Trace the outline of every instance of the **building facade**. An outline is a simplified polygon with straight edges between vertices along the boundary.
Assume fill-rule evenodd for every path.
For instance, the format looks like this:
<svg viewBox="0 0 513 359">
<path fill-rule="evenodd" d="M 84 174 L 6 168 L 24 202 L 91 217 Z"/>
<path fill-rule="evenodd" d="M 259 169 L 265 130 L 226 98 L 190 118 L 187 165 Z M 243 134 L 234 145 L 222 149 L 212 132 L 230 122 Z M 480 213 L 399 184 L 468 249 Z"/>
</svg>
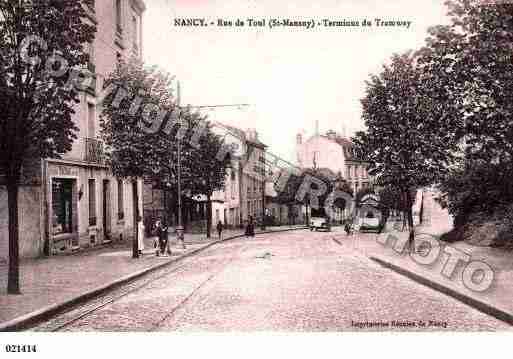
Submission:
<svg viewBox="0 0 513 359">
<path fill-rule="evenodd" d="M 97 99 L 106 76 L 113 71 L 121 59 L 142 56 L 142 17 L 146 7 L 142 0 L 105 0 L 95 2 L 85 21 L 94 22 L 97 27 L 96 38 L 92 44 L 87 45 L 90 57 L 88 69 L 94 76 L 94 80 L 87 90 L 80 92 L 80 101 L 76 106 L 73 119 L 79 130 L 71 151 L 62 155 L 61 159 L 49 159 L 35 160 L 24 168 L 23 185 L 20 189 L 19 209 L 20 213 L 20 235 L 19 244 L 21 257 L 35 257 L 69 251 L 83 247 L 93 246 L 115 240 L 125 240 L 133 235 L 133 184 L 113 177 L 104 162 L 103 147 L 99 137 L 99 117 L 100 109 Z M 7 212 L 5 187 L 0 187 L 0 257 L 5 261 L 8 256 Z M 142 196 L 139 195 L 138 209 L 142 210 Z M 142 183 L 138 180 L 137 187 L 140 195 Z"/>
<path fill-rule="evenodd" d="M 333 131 L 328 131 L 325 135 L 316 134 L 305 140 L 302 134 L 298 134 L 296 138 L 296 150 L 298 166 L 302 168 L 326 168 L 338 175 L 348 182 L 355 193 L 362 188 L 366 188 L 372 185 L 372 180 L 367 171 L 367 163 L 359 159 L 355 152 L 353 143 L 346 137 Z"/>
<path fill-rule="evenodd" d="M 237 148 L 232 154 L 231 168 L 228 170 L 225 181 L 225 185 L 222 190 L 214 192 L 212 199 L 213 200 L 212 219 L 213 223 L 217 223 L 220 219 L 228 228 L 234 228 L 244 226 L 248 221 L 250 216 L 259 224 L 263 219 L 265 196 L 264 190 L 265 178 L 265 150 L 268 147 L 259 140 L 257 131 L 254 129 L 243 130 L 232 126 L 223 125 L 225 131 L 229 131 L 232 136 L 225 136 L 226 144 L 235 144 Z"/>
<path fill-rule="evenodd" d="M 225 181 L 225 185 L 224 190 L 216 192 L 217 197 L 223 201 L 217 203 L 216 208 L 213 212 L 215 224 L 220 220 L 229 228 L 235 228 L 241 226 L 241 209 L 240 205 L 241 201 L 240 198 L 241 194 L 240 192 L 241 186 L 240 182 L 242 177 L 241 174 L 241 164 L 239 159 L 233 159 Z"/>
<path fill-rule="evenodd" d="M 224 189 L 213 192 L 211 197 L 212 207 L 212 222 L 214 226 L 220 221 L 228 228 L 237 228 L 243 226 L 251 216 L 258 222 L 262 221 L 264 208 L 265 156 L 266 145 L 259 141 L 258 134 L 254 128 L 245 131 L 235 127 L 223 125 L 222 134 L 229 132 L 231 136 L 225 136 L 225 143 L 229 145 L 236 145 L 236 149 L 231 154 L 231 165 L 226 174 Z M 152 223 L 157 219 L 166 219 L 171 226 L 176 226 L 176 194 L 163 191 L 148 183 L 144 187 L 144 212 L 145 222 Z M 183 201 L 184 212 L 182 217 L 186 232 L 204 232 L 206 228 L 207 202 L 206 196 L 201 195 L 184 196 Z"/>
</svg>

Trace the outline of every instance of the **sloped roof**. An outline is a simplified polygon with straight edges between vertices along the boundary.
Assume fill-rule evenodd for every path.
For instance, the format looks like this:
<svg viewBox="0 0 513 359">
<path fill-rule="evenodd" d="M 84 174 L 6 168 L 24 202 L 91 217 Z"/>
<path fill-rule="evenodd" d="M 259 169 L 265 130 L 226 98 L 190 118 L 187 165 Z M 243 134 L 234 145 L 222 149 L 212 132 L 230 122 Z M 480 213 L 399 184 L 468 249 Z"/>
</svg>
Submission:
<svg viewBox="0 0 513 359">
<path fill-rule="evenodd" d="M 257 139 L 255 140 L 250 140 L 247 135 L 245 131 L 239 128 L 232 126 L 224 124 L 221 125 L 226 128 L 228 130 L 234 135 L 245 141 L 258 147 L 262 147 L 263 148 L 268 147 L 268 146 L 264 144 L 264 143 Z"/>
<path fill-rule="evenodd" d="M 354 148 L 355 146 L 353 142 L 346 138 L 340 136 L 340 135 L 336 134 L 337 135 L 322 135 L 320 136 L 328 140 L 336 143 L 342 147 L 345 158 L 350 161 L 363 161 L 357 157 L 354 152 Z"/>
</svg>

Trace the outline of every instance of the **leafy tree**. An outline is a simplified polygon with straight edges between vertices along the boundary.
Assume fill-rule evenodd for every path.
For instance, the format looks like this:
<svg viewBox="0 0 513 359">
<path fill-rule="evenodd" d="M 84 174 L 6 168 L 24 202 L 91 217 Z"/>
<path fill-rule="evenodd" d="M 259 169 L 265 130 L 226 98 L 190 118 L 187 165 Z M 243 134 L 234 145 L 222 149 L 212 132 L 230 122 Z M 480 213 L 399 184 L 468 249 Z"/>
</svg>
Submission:
<svg viewBox="0 0 513 359">
<path fill-rule="evenodd" d="M 229 155 L 220 161 L 216 157 L 224 143 L 220 136 L 214 134 L 208 121 L 197 113 L 193 113 L 190 108 L 179 108 L 171 90 L 172 78 L 169 74 L 158 69 L 145 67 L 141 61 L 134 59 L 125 64 L 121 64 L 107 79 L 106 86 L 112 85 L 123 90 L 123 101 L 119 101 L 120 91 L 113 91 L 105 98 L 101 123 L 104 140 L 109 148 L 111 166 L 115 175 L 134 180 L 143 177 L 150 178 L 167 190 L 171 190 L 176 193 L 177 177 L 178 139 L 180 139 L 181 171 L 181 197 L 186 193 L 193 195 L 204 194 L 208 201 L 207 236 L 210 236 L 211 222 L 211 196 L 213 192 L 223 188 L 227 168 L 230 164 Z"/>
<path fill-rule="evenodd" d="M 176 109 L 174 98 L 169 90 L 172 79 L 170 75 L 153 68 L 146 68 L 142 62 L 134 58 L 126 63 L 122 63 L 105 79 L 105 87 L 113 86 L 117 91 L 110 91 L 104 99 L 100 121 L 102 136 L 107 149 L 108 158 L 113 174 L 120 178 L 127 178 L 132 180 L 134 213 L 133 257 L 138 258 L 137 236 L 138 198 L 137 180 L 160 171 L 171 163 L 169 152 L 173 144 L 169 136 L 162 136 L 160 132 L 147 129 L 156 123 L 160 129 L 159 121 L 162 122 L 161 113 L 168 119 Z"/>
<path fill-rule="evenodd" d="M 440 86 L 451 100 L 444 103 L 440 110 L 458 116 L 464 120 L 462 126 L 464 130 L 467 159 L 480 158 L 487 161 L 495 161 L 503 163 L 511 163 L 513 156 L 513 104 L 511 100 L 513 89 L 513 4 L 509 2 L 494 2 L 484 5 L 482 1 L 470 0 L 452 0 L 446 2 L 451 20 L 450 25 L 433 27 L 430 31 L 430 36 L 427 40 L 427 46 L 420 51 L 419 61 L 430 74 L 430 83 Z"/>
<path fill-rule="evenodd" d="M 329 195 L 336 189 L 348 193 L 352 196 L 353 192 L 348 183 L 344 181 L 338 181 L 334 178 L 331 178 L 324 173 L 318 170 L 309 168 L 311 169 L 305 169 L 298 173 L 291 173 L 286 184 L 282 191 L 279 191 L 276 200 L 278 203 L 290 206 L 297 204 L 298 205 L 311 206 L 312 215 L 321 216 L 326 215 L 324 208 Z M 344 198 L 337 198 L 332 205 L 343 210 L 346 206 Z M 316 195 L 323 187 L 325 190 L 321 195 Z M 312 196 L 316 196 L 315 204 Z"/>
<path fill-rule="evenodd" d="M 402 216 L 403 220 L 403 224 L 402 231 L 406 227 L 406 223 L 408 210 L 407 198 L 401 190 L 391 185 L 389 185 L 382 188 L 381 189 L 378 194 L 379 198 L 378 206 L 381 211 L 383 215 L 383 224 L 387 221 L 391 211 L 400 212 Z M 415 198 L 416 194 L 416 189 L 411 187 L 409 198 Z"/>
<path fill-rule="evenodd" d="M 449 201 L 449 210 L 456 215 L 456 222 L 462 224 L 472 211 L 489 211 L 507 201 L 511 201 L 511 188 L 509 179 L 513 174 L 513 103 L 510 96 L 513 91 L 513 4 L 506 2 L 494 2 L 483 6 L 481 1 L 459 0 L 447 1 L 451 24 L 432 28 L 426 46 L 419 53 L 419 61 L 435 87 L 443 90 L 445 96 L 452 100 L 445 102 L 439 111 L 462 119 L 461 127 L 464 137 L 461 142 L 463 155 L 458 166 L 452 169 L 443 183 L 444 198 Z"/>
<path fill-rule="evenodd" d="M 386 218 L 390 217 L 390 211 L 404 211 L 406 206 L 402 203 L 401 192 L 397 189 L 390 185 L 385 187 L 380 190 L 378 195 L 379 197 L 379 206 L 383 213 Z"/>
<path fill-rule="evenodd" d="M 8 195 L 9 249 L 9 262 L 8 293 L 14 294 L 19 293 L 18 242 L 19 238 L 18 207 L 18 195 L 21 171 L 24 166 L 28 166 L 27 160 L 51 157 L 58 157 L 63 153 L 70 150 L 77 130 L 72 118 L 74 111 L 74 104 L 79 102 L 79 86 L 73 86 L 75 82 L 70 82 L 77 70 L 71 71 L 64 70 L 85 67 L 89 57 L 84 50 L 84 45 L 93 41 L 96 28 L 84 21 L 87 15 L 85 8 L 94 6 L 92 0 L 72 1 L 48 0 L 5 0 L 0 3 L 0 113 L 0 170 L 5 176 Z"/>
<path fill-rule="evenodd" d="M 441 203 L 443 207 L 448 207 L 449 213 L 454 214 L 455 222 L 456 227 L 466 224 L 471 214 L 481 212 L 491 214 L 495 209 L 507 206 L 513 202 L 513 187 L 511 183 L 511 168 L 494 163 L 480 160 L 474 160 L 466 163 L 464 167 L 460 168 L 454 168 L 440 186 L 442 192 Z"/>
<path fill-rule="evenodd" d="M 435 96 L 428 77 L 417 65 L 417 58 L 410 53 L 394 55 L 389 64 L 383 66 L 382 72 L 378 75 L 372 75 L 367 84 L 366 95 L 362 101 L 363 117 L 367 129 L 356 134 L 353 140 L 357 151 L 362 159 L 370 163 L 369 173 L 376 178 L 377 186 L 392 186 L 400 191 L 406 200 L 407 219 L 410 228 L 409 241 L 413 245 L 414 236 L 412 206 L 414 199 L 411 190 L 436 182 L 443 176 L 454 161 L 458 143 L 458 134 L 454 130 L 457 119 L 452 113 L 446 114 L 437 111 L 446 99 Z"/>
<path fill-rule="evenodd" d="M 207 199 L 207 238 L 210 238 L 212 225 L 212 204 L 211 197 L 214 191 L 221 190 L 224 188 L 227 170 L 231 165 L 231 159 L 229 154 L 220 160 L 217 157 L 224 143 L 220 135 L 215 134 L 211 129 L 211 125 L 207 123 L 207 129 L 199 140 L 199 146 L 193 150 L 193 161 L 191 165 L 194 174 L 191 179 L 192 185 L 192 193 L 205 195 Z"/>
</svg>

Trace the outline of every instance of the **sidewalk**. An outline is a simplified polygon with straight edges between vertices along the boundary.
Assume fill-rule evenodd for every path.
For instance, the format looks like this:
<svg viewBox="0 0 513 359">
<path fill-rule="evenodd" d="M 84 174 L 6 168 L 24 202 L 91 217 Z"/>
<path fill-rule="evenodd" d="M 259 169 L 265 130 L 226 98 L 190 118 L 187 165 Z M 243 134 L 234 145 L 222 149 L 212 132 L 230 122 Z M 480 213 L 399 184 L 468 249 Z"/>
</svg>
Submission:
<svg viewBox="0 0 513 359">
<path fill-rule="evenodd" d="M 400 254 L 393 250 L 393 243 L 388 241 L 386 245 L 379 243 L 377 235 L 364 235 L 355 246 L 367 256 L 382 265 L 414 280 L 442 292 L 491 315 L 508 322 L 513 326 L 513 253 L 496 248 L 474 246 L 464 242 L 450 243 L 440 242 L 440 254 L 432 265 L 418 264 L 408 253 Z M 491 267 L 494 273 L 494 281 L 491 287 L 483 292 L 473 291 L 465 286 L 462 275 L 466 266 L 464 262 L 459 262 L 450 278 L 445 277 L 442 272 L 449 256 L 443 251 L 449 246 L 470 256 L 470 262 L 477 261 L 483 261 Z M 438 236 L 451 229 L 452 220 L 446 211 L 442 209 L 434 200 L 432 194 L 426 193 L 424 203 L 424 218 L 425 224 L 416 228 L 416 245 L 422 241 L 422 234 Z M 390 235 L 400 239 L 406 239 L 409 232 L 389 231 L 380 236 L 382 243 Z M 439 248 L 433 248 L 434 254 Z"/>
<path fill-rule="evenodd" d="M 121 280 L 128 280 L 144 271 L 155 269 L 165 264 L 219 242 L 216 232 L 208 241 L 205 234 L 186 234 L 186 250 L 181 249 L 174 235 L 169 236 L 171 247 L 172 255 L 157 257 L 153 245 L 153 238 L 145 238 L 145 249 L 142 256 L 138 259 L 131 259 L 131 241 L 97 249 L 69 255 L 22 261 L 20 267 L 20 279 L 22 295 L 6 295 L 7 277 L 7 266 L 0 266 L 0 332 L 7 323 L 22 317 L 33 315 L 38 311 L 44 311 L 48 309 L 74 300 L 83 295 L 105 287 L 105 289 Z M 228 230 L 223 233 L 223 241 L 243 235 L 243 230 Z M 280 227 L 268 227 L 264 233 L 305 228 L 298 226 L 282 226 Z M 262 233 L 258 228 L 255 234 Z"/>
</svg>

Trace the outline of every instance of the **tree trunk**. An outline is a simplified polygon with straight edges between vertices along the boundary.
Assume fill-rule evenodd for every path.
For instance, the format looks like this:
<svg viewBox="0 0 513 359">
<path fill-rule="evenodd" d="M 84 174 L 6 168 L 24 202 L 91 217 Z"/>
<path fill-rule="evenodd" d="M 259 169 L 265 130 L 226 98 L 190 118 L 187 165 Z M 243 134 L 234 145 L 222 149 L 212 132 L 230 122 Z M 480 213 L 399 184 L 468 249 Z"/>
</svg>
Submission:
<svg viewBox="0 0 513 359">
<path fill-rule="evenodd" d="M 163 207 L 164 213 L 163 217 L 166 219 L 166 224 L 167 222 L 170 226 L 171 224 L 171 219 L 172 217 L 169 210 L 170 206 L 169 208 L 168 202 L 167 189 L 163 189 L 162 193 L 163 195 L 163 203 L 164 209 Z"/>
<path fill-rule="evenodd" d="M 410 250 L 414 250 L 414 230 L 413 217 L 413 213 L 412 209 L 413 203 L 411 196 L 412 195 L 408 192 L 406 195 L 407 201 L 407 218 L 409 230 L 409 237 L 408 242 Z"/>
<path fill-rule="evenodd" d="M 209 193 L 207 196 L 207 213 L 206 217 L 207 223 L 207 238 L 209 238 L 211 237 L 212 219 L 212 207 L 211 196 Z"/>
<path fill-rule="evenodd" d="M 8 285 L 7 290 L 8 294 L 20 294 L 19 275 L 19 245 L 18 200 L 18 196 L 19 188 L 17 179 L 8 178 L 7 181 L 8 203 L 8 220 L 9 242 L 9 257 L 8 280 Z"/>
<path fill-rule="evenodd" d="M 139 258 L 138 239 L 138 225 L 139 209 L 138 205 L 139 199 L 138 187 L 137 180 L 133 180 L 132 183 L 133 210 L 133 215 L 134 233 L 132 247 L 132 258 Z"/>
</svg>

